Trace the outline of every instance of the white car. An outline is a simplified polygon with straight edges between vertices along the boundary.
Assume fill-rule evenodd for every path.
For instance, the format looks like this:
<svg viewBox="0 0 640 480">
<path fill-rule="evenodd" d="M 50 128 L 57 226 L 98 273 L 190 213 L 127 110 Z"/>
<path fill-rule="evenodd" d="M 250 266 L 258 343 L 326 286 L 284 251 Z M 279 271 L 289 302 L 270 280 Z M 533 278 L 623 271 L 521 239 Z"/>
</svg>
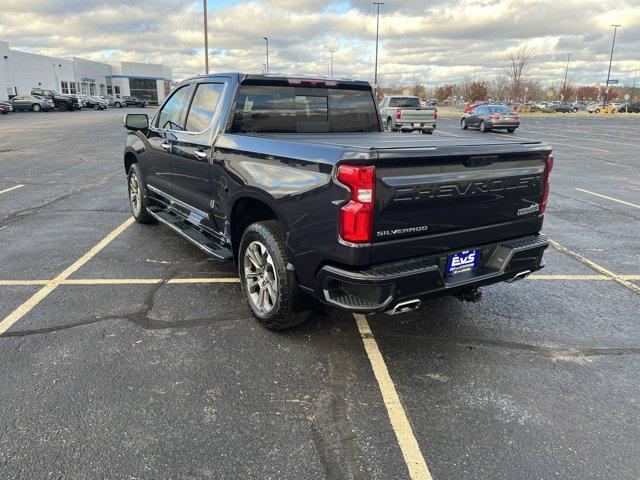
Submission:
<svg viewBox="0 0 640 480">
<path fill-rule="evenodd" d="M 600 103 L 593 103 L 587 106 L 586 111 L 589 113 L 600 113 L 603 109 L 604 107 L 602 102 L 598 102 Z M 608 106 L 612 106 L 612 113 L 616 113 L 619 109 L 620 105 L 616 102 L 608 102 Z"/>
</svg>

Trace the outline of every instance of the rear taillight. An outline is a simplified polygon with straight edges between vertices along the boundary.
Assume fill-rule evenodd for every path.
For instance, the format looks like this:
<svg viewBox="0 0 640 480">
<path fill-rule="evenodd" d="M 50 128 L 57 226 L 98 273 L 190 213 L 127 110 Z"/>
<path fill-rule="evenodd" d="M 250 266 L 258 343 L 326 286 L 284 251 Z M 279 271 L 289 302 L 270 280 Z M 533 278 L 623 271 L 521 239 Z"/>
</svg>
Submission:
<svg viewBox="0 0 640 480">
<path fill-rule="evenodd" d="M 500 120 L 501 116 L 497 114 L 493 114 L 489 116 L 489 118 L 498 120 L 499 118 Z"/>
<path fill-rule="evenodd" d="M 514 119 L 520 119 L 520 115 L 516 113 L 514 116 Z"/>
<path fill-rule="evenodd" d="M 546 169 L 544 180 L 544 184 L 541 203 L 538 214 L 544 214 L 546 210 L 549 191 L 550 186 L 549 179 L 550 174 L 553 168 L 554 162 L 554 157 L 552 154 L 548 154 Z"/>
<path fill-rule="evenodd" d="M 436 120 L 438 119 L 438 114 L 437 110 L 434 111 L 434 115 L 433 119 Z"/>
<path fill-rule="evenodd" d="M 337 180 L 350 189 L 350 201 L 340 208 L 340 237 L 347 242 L 356 243 L 369 243 L 372 239 L 373 211 L 375 178 L 375 167 L 343 164 L 338 167 Z"/>
<path fill-rule="evenodd" d="M 396 111 L 396 119 L 400 120 L 401 118 L 401 109 L 399 106 Z"/>
</svg>

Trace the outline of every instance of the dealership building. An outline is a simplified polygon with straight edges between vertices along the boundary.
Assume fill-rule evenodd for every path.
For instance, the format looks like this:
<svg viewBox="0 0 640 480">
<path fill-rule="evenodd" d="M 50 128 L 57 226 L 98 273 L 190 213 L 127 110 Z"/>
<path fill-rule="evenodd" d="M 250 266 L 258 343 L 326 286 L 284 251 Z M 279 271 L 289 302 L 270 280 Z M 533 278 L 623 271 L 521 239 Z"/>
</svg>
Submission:
<svg viewBox="0 0 640 480">
<path fill-rule="evenodd" d="M 8 42 L 0 41 L 0 100 L 17 95 L 29 94 L 32 88 L 53 89 L 65 94 L 132 96 L 146 99 L 151 105 L 161 102 L 169 92 L 172 78 L 171 68 L 163 65 L 145 63 L 123 62 L 112 64 L 84 59 L 78 57 L 66 58 L 52 57 L 10 49 Z"/>
</svg>

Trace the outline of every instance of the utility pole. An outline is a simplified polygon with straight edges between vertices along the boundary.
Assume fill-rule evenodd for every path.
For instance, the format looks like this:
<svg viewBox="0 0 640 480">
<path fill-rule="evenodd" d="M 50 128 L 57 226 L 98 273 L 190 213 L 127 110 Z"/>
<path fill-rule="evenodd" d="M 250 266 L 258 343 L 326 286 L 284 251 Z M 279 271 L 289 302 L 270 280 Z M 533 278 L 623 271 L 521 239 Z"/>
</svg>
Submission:
<svg viewBox="0 0 640 480">
<path fill-rule="evenodd" d="M 333 73 L 333 57 L 335 50 L 331 50 L 329 51 L 330 55 L 330 78 L 333 78 L 334 74 Z"/>
<path fill-rule="evenodd" d="M 209 74 L 209 70 L 208 47 L 208 31 L 207 8 L 207 0 L 203 0 L 203 11 L 204 33 L 204 44 L 205 66 L 205 74 Z"/>
<path fill-rule="evenodd" d="M 377 6 L 377 10 L 376 33 L 375 57 L 374 85 L 377 85 L 378 81 L 378 54 L 379 32 L 379 28 L 380 6 L 385 4 L 383 2 L 371 2 Z"/>
<path fill-rule="evenodd" d="M 572 53 L 567 53 L 567 63 L 565 73 L 563 86 L 561 94 L 563 94 L 566 88 L 567 79 L 568 73 L 569 64 Z"/>
<path fill-rule="evenodd" d="M 268 37 L 265 36 L 261 37 L 265 40 L 266 44 L 266 61 L 265 68 L 266 74 L 269 74 L 269 41 Z"/>
<path fill-rule="evenodd" d="M 611 50 L 609 66 L 608 70 L 607 79 L 605 87 L 604 99 L 603 108 L 606 108 L 607 103 L 608 99 L 608 92 L 610 76 L 611 69 L 614 50 L 617 29 L 622 26 L 618 24 L 613 24 L 615 25 L 610 26 L 614 27 L 614 32 Z"/>
</svg>

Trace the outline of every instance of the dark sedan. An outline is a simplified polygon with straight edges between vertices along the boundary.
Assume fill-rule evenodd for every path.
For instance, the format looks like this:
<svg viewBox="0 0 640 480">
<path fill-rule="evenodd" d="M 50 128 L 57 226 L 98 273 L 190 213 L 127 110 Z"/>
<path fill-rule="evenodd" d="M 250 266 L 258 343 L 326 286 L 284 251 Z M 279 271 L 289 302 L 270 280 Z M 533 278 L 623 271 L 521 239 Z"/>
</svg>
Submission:
<svg viewBox="0 0 640 480">
<path fill-rule="evenodd" d="M 125 96 L 124 99 L 126 106 L 136 106 L 142 108 L 148 106 L 148 102 L 146 100 L 135 97 Z"/>
<path fill-rule="evenodd" d="M 622 113 L 640 113 L 640 103 L 624 103 L 620 105 L 619 111 Z"/>
<path fill-rule="evenodd" d="M 461 121 L 461 128 L 465 129 L 470 128 L 478 128 L 482 133 L 494 129 L 503 129 L 512 134 L 520 124 L 520 116 L 512 109 L 502 105 L 480 105 L 465 114 Z"/>
<path fill-rule="evenodd" d="M 574 112 L 574 108 L 571 104 L 567 103 L 555 103 L 557 104 L 550 105 L 549 108 L 553 111 L 557 113 L 570 113 Z"/>
</svg>

